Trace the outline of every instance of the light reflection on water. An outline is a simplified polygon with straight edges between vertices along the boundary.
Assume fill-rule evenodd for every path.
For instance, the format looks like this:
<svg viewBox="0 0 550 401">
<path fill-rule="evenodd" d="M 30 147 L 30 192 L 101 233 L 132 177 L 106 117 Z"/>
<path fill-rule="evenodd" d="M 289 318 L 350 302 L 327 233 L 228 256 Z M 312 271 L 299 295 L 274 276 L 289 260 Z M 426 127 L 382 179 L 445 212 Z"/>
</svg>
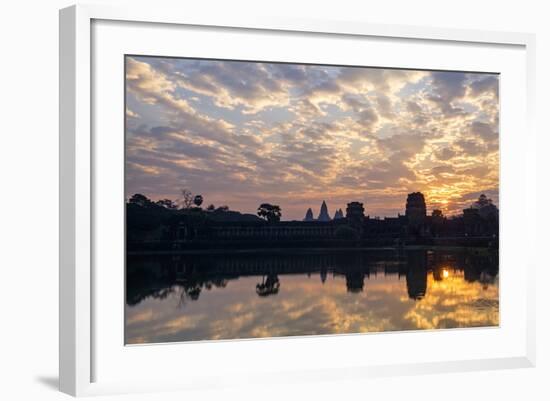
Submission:
<svg viewBox="0 0 550 401">
<path fill-rule="evenodd" d="M 323 334 L 373 332 L 466 327 L 494 326 L 499 324 L 498 253 L 485 250 L 439 251 L 416 250 L 412 251 L 352 251 L 281 253 L 230 253 L 214 255 L 129 256 L 127 271 L 126 344 Z"/>
</svg>

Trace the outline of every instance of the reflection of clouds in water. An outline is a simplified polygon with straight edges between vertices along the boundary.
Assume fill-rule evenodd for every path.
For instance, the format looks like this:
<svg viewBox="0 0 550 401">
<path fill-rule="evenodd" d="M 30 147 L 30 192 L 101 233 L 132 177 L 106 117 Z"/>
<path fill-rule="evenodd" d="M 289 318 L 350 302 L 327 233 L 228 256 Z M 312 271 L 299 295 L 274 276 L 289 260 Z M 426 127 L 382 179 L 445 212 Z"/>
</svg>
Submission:
<svg viewBox="0 0 550 401">
<path fill-rule="evenodd" d="M 127 343 L 143 343 L 154 342 L 177 341 L 177 339 L 182 337 L 182 333 L 196 333 L 195 335 L 199 335 L 203 332 L 202 327 L 208 322 L 209 318 L 206 314 L 202 314 L 183 316 L 173 313 L 172 308 L 166 309 L 161 305 L 150 305 L 148 315 L 151 316 L 151 320 L 134 319 L 131 313 L 127 311 L 128 319 L 128 323 L 126 327 Z M 148 299 L 147 303 L 160 303 L 157 301 L 150 302 Z M 187 338 L 187 334 L 183 335 Z"/>
<path fill-rule="evenodd" d="M 141 311 L 137 313 L 135 313 L 131 315 L 127 318 L 127 325 L 135 325 L 139 323 L 152 321 L 151 320 L 153 319 L 153 315 L 152 310 L 148 308 Z"/>
<path fill-rule="evenodd" d="M 428 275 L 428 295 L 420 302 L 414 305 L 404 317 L 414 323 L 415 328 L 422 329 L 491 326 L 499 325 L 498 284 L 487 286 L 477 282 L 471 283 L 464 281 L 462 272 L 449 272 L 449 277 L 442 281 L 437 281 Z"/>
<path fill-rule="evenodd" d="M 149 298 L 134 307 L 127 307 L 127 338 L 129 343 L 164 342 L 179 341 L 324 334 L 483 326 L 498 325 L 498 280 L 484 289 L 481 283 L 464 281 L 462 272 L 452 270 L 444 280 L 434 280 L 432 274 L 428 274 L 426 296 L 421 300 L 414 301 L 409 298 L 405 280 L 395 275 L 365 277 L 364 291 L 357 293 L 346 292 L 346 279 L 342 276 L 330 276 L 323 285 L 316 275 L 279 275 L 281 286 L 278 294 L 267 298 L 259 297 L 254 290 L 260 277 L 244 277 L 230 281 L 225 288 L 213 288 L 202 292 L 199 301 L 180 304 L 179 289 L 163 300 Z"/>
</svg>

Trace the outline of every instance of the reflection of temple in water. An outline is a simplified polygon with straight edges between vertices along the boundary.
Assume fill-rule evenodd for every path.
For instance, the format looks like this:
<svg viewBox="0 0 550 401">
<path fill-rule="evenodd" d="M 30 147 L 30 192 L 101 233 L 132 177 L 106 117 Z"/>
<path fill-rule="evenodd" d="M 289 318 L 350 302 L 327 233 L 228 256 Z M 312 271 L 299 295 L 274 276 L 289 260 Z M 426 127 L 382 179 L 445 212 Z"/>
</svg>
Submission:
<svg viewBox="0 0 550 401">
<path fill-rule="evenodd" d="M 416 300 L 422 299 L 425 296 L 427 287 L 427 251 L 414 251 L 407 253 L 407 264 L 408 268 L 406 276 L 407 290 L 409 298 Z"/>
<path fill-rule="evenodd" d="M 400 280 L 404 278 L 408 297 L 414 300 L 420 300 L 426 295 L 428 274 L 436 281 L 444 280 L 447 271 L 463 271 L 465 280 L 471 282 L 476 281 L 488 286 L 493 283 L 498 272 L 498 253 L 486 250 L 479 250 L 455 252 L 435 252 L 424 250 L 389 250 L 387 251 L 349 251 L 278 253 L 236 253 L 173 255 L 164 257 L 154 256 L 131 256 L 128 261 L 127 274 L 127 305 L 134 305 L 149 297 L 164 298 L 173 293 L 179 293 L 182 300 L 197 301 L 204 291 L 227 286 L 230 281 L 240 277 L 255 276 L 260 278 L 256 285 L 255 292 L 259 297 L 276 296 L 281 291 L 281 277 L 291 274 L 317 275 L 324 284 L 331 277 L 333 279 L 344 278 L 347 292 L 354 294 L 368 290 L 368 280 L 381 274 L 385 276 L 397 275 Z"/>
<path fill-rule="evenodd" d="M 320 272 L 321 283 L 322 281 L 323 285 L 326 281 L 327 277 L 327 270 L 326 268 L 322 268 Z"/>
<path fill-rule="evenodd" d="M 348 292 L 355 293 L 363 291 L 365 275 L 365 273 L 360 271 L 350 271 L 345 274 L 346 283 L 346 287 Z"/>
</svg>

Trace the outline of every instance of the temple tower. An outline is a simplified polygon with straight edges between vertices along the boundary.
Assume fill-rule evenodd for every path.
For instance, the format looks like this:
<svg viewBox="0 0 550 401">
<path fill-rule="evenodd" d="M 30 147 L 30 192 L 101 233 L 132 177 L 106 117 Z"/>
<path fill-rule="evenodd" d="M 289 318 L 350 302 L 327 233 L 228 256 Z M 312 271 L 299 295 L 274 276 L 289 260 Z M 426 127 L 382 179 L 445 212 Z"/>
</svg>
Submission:
<svg viewBox="0 0 550 401">
<path fill-rule="evenodd" d="M 329 215 L 328 213 L 328 209 L 325 201 L 323 200 L 320 211 L 317 221 L 323 222 L 327 222 L 331 220 Z"/>
<path fill-rule="evenodd" d="M 409 226 L 414 227 L 418 227 L 425 223 L 426 215 L 426 205 L 424 195 L 420 192 L 415 192 L 408 195 L 406 205 L 406 214 L 408 221 Z"/>
<path fill-rule="evenodd" d="M 363 203 L 359 202 L 352 202 L 347 204 L 346 213 L 346 217 L 351 227 L 363 228 L 362 227 L 365 217 Z"/>
</svg>

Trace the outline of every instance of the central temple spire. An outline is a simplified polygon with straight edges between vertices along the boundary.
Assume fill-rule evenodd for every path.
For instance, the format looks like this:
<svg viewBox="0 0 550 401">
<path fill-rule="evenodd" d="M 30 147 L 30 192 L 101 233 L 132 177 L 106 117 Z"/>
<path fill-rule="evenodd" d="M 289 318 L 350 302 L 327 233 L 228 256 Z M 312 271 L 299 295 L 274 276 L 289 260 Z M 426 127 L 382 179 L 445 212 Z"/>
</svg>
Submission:
<svg viewBox="0 0 550 401">
<path fill-rule="evenodd" d="M 328 209 L 325 201 L 323 200 L 320 211 L 319 216 L 317 220 L 323 222 L 330 221 L 331 219 L 328 213 Z"/>
</svg>

